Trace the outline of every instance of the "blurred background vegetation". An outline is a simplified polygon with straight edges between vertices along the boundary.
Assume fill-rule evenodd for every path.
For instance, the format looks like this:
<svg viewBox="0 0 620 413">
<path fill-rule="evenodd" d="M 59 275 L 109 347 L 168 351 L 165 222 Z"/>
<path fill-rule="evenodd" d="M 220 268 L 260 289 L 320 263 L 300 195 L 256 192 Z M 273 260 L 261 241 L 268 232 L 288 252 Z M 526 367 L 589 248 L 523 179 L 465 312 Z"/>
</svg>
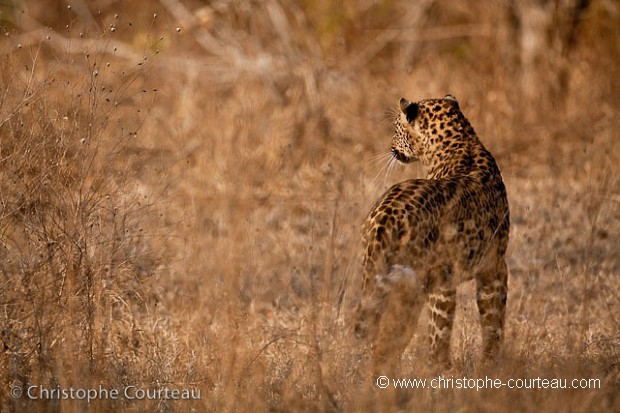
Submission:
<svg viewBox="0 0 620 413">
<path fill-rule="evenodd" d="M 511 201 L 510 290 L 504 358 L 491 369 L 478 363 L 480 336 L 471 284 L 461 287 L 452 352 L 455 366 L 447 374 L 457 376 L 601 378 L 601 390 L 467 392 L 458 390 L 413 391 L 404 408 L 415 410 L 619 411 L 620 407 L 620 120 L 620 2 L 613 0 L 507 0 L 468 2 L 453 0 L 317 1 L 247 0 L 225 1 L 3 0 L 0 5 L 0 411 L 385 411 L 395 408 L 368 380 L 367 350 L 349 335 L 349 313 L 359 294 L 359 227 L 368 209 L 388 184 L 425 173 L 420 166 L 399 167 L 388 176 L 379 156 L 389 146 L 392 114 L 400 96 L 413 100 L 453 94 L 502 169 Z M 11 398 L 9 388 L 35 386 L 85 387 L 199 388 L 203 397 L 197 401 L 33 401 Z M 401 364 L 403 376 L 431 377 L 438 372 L 426 364 L 424 319 Z"/>
</svg>

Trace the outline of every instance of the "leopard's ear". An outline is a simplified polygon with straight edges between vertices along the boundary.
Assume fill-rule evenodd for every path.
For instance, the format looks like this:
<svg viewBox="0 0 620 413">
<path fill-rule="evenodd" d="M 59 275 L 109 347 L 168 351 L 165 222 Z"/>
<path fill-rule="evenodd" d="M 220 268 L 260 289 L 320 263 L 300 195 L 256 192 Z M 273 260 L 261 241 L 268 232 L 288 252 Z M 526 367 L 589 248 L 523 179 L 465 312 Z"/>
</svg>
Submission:
<svg viewBox="0 0 620 413">
<path fill-rule="evenodd" d="M 413 103 L 404 98 L 401 98 L 400 102 L 400 106 L 401 110 L 406 116 L 408 122 L 412 122 L 417 116 L 418 112 L 418 105 L 415 103 Z"/>
<path fill-rule="evenodd" d="M 455 96 L 449 94 L 445 96 L 444 99 L 449 101 L 453 104 L 451 105 L 455 106 L 458 110 L 459 106 L 458 102 Z"/>
</svg>

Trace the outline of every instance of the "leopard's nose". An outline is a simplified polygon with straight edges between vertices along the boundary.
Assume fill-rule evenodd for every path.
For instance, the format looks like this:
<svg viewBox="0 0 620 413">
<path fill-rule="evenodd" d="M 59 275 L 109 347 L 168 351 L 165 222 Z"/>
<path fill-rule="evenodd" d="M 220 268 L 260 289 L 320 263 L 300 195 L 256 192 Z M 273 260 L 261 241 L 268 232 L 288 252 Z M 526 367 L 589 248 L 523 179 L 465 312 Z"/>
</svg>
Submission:
<svg viewBox="0 0 620 413">
<path fill-rule="evenodd" d="M 394 148 L 392 150 L 392 156 L 393 156 L 399 161 L 403 163 L 409 163 L 411 160 L 412 159 L 408 156 L 399 151 Z"/>
</svg>

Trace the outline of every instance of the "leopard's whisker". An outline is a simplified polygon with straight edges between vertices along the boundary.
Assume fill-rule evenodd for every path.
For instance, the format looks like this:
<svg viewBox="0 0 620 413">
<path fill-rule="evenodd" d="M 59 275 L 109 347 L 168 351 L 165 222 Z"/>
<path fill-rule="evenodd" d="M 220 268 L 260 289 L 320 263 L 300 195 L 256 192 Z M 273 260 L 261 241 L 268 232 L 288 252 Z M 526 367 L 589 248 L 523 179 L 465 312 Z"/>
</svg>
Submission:
<svg viewBox="0 0 620 413">
<path fill-rule="evenodd" d="M 373 163 L 378 162 L 385 162 L 391 155 L 391 150 L 389 149 L 384 149 L 369 157 L 369 161 Z"/>
<path fill-rule="evenodd" d="M 380 177 L 382 177 L 382 186 L 386 186 L 388 178 L 390 174 L 393 167 L 393 158 L 391 150 L 384 159 L 381 169 L 377 173 L 374 180 L 373 179 L 373 184 L 378 184 Z"/>
<path fill-rule="evenodd" d="M 390 158 L 389 158 L 386 172 L 385 177 L 385 182 L 389 178 L 397 164 L 398 164 L 397 158 L 390 152 Z"/>
<path fill-rule="evenodd" d="M 395 107 L 390 107 L 384 112 L 383 116 L 383 120 L 393 122 L 399 115 L 400 111 Z"/>
<path fill-rule="evenodd" d="M 372 184 L 376 185 L 379 179 L 380 175 L 384 174 L 386 170 L 389 166 L 392 156 L 391 150 L 383 150 L 371 158 L 369 162 L 371 166 L 371 171 L 374 176 L 372 180 Z"/>
</svg>

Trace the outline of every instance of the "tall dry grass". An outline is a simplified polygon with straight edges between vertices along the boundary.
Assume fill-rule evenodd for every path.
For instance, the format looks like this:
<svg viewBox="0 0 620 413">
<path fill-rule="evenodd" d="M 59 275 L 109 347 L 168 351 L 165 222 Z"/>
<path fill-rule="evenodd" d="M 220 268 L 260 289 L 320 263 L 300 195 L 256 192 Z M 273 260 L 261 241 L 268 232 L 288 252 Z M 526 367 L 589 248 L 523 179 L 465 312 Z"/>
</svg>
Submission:
<svg viewBox="0 0 620 413">
<path fill-rule="evenodd" d="M 459 1 L 383 2 L 204 2 L 152 1 L 137 5 L 81 2 L 13 3 L 0 14 L 3 29 L 0 101 L 0 229 L 1 261 L 0 410 L 5 411 L 343 411 L 436 410 L 613 411 L 619 408 L 620 235 L 618 121 L 620 54 L 618 9 L 610 1 L 489 3 L 465 6 Z M 358 229 L 372 203 L 389 184 L 424 173 L 420 167 L 397 168 L 388 175 L 378 156 L 388 147 L 391 133 L 390 111 L 401 96 L 413 99 L 456 94 L 466 115 L 500 164 L 508 188 L 512 220 L 506 341 L 503 356 L 494 366 L 479 362 L 480 337 L 472 285 L 461 286 L 452 349 L 454 368 L 441 372 L 426 363 L 424 319 L 400 366 L 403 377 L 454 376 L 508 378 L 598 378 L 603 387 L 589 390 L 409 390 L 398 395 L 399 403 L 371 383 L 367 348 L 350 336 L 350 312 L 359 295 L 360 247 Z M 150 400 L 48 401 L 12 397 L 9 390 L 33 385 L 63 388 L 76 387 L 200 389 L 199 401 Z"/>
</svg>

